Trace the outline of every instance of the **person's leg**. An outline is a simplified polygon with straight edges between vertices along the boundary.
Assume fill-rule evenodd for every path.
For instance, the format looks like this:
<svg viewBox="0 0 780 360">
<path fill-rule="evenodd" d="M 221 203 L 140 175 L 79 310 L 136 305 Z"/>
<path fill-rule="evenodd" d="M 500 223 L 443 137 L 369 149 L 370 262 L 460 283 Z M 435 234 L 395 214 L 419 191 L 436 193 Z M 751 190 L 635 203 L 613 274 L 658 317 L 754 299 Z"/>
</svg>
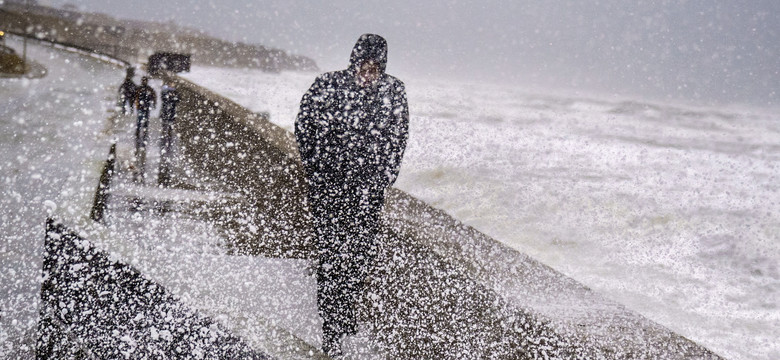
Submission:
<svg viewBox="0 0 780 360">
<path fill-rule="evenodd" d="M 172 127 L 172 123 L 169 119 L 162 122 L 162 135 L 163 145 L 161 151 L 165 156 L 168 160 L 172 154 L 172 144 L 173 138 Z"/>
<path fill-rule="evenodd" d="M 322 348 L 324 352 L 330 354 L 338 348 L 338 335 L 337 322 L 334 315 L 335 313 L 334 308 L 336 305 L 336 296 L 332 273 L 329 268 L 331 265 L 325 257 L 318 258 L 317 275 L 317 301 L 319 314 L 323 321 L 322 328 L 323 333 Z"/>
<path fill-rule="evenodd" d="M 171 122 L 164 119 L 162 121 L 160 145 L 160 154 L 159 171 L 158 184 L 166 186 L 170 184 L 170 173 L 169 175 L 172 148 L 171 144 L 172 140 L 172 135 Z"/>
<path fill-rule="evenodd" d="M 133 177 L 134 181 L 138 181 L 140 177 L 139 169 L 140 163 L 140 159 L 143 143 L 143 139 L 142 130 L 144 120 L 141 113 L 139 112 L 137 119 L 135 137 L 135 169 L 133 173 Z"/>
<path fill-rule="evenodd" d="M 124 95 L 120 93 L 119 98 L 119 99 L 116 106 L 121 107 L 121 113 L 122 115 L 126 115 L 127 114 L 126 107 L 126 99 Z"/>
<path fill-rule="evenodd" d="M 143 111 L 139 110 L 138 115 L 138 120 L 136 132 L 136 148 L 137 176 L 136 180 L 140 179 L 142 182 L 145 177 L 146 147 L 148 139 L 148 118 L 149 114 L 148 111 Z"/>
<path fill-rule="evenodd" d="M 361 198 L 361 217 L 360 248 L 361 256 L 357 258 L 360 260 L 361 277 L 364 279 L 368 274 L 378 253 L 378 241 L 377 237 L 381 226 L 381 215 L 384 204 L 384 191 L 379 191 L 366 194 Z"/>
<path fill-rule="evenodd" d="M 335 200 L 327 194 L 327 189 L 315 189 L 310 192 L 309 205 L 312 215 L 312 221 L 316 238 L 317 256 L 317 295 L 318 311 L 323 321 L 323 351 L 332 356 L 340 354 L 340 343 L 343 333 L 343 317 L 342 313 L 343 297 L 343 278 L 341 269 L 343 265 L 339 247 L 340 239 L 338 221 L 338 216 L 335 210 L 339 207 Z"/>
<path fill-rule="evenodd" d="M 357 311 L 362 297 L 365 279 L 376 255 L 376 245 L 375 238 L 378 227 L 378 221 L 381 204 L 378 208 L 369 200 L 369 195 L 361 191 L 343 192 L 345 204 L 340 208 L 344 209 L 343 220 L 344 218 L 345 244 L 344 284 L 343 293 L 345 301 L 342 305 L 344 317 L 344 329 L 346 334 L 353 335 L 357 332 Z"/>
<path fill-rule="evenodd" d="M 379 229 L 381 212 L 384 200 L 382 194 L 360 193 L 356 199 L 350 230 L 350 253 L 348 297 L 350 315 L 348 329 L 350 335 L 354 335 L 357 330 L 358 314 L 363 296 L 366 278 L 374 265 L 374 261 L 378 253 L 377 236 Z"/>
<path fill-rule="evenodd" d="M 339 255 L 334 256 L 327 259 L 323 258 L 320 262 L 318 269 L 317 279 L 318 287 L 318 307 L 319 313 L 323 320 L 323 351 L 330 355 L 336 355 L 341 353 L 341 341 L 346 331 L 345 326 L 345 304 L 348 300 L 345 296 L 345 279 L 340 269 L 343 263 L 338 259 Z"/>
<path fill-rule="evenodd" d="M 142 143 L 141 154 L 140 159 L 141 157 L 141 163 L 140 167 L 141 173 L 142 178 L 145 178 L 146 172 L 145 173 L 146 155 L 146 151 L 148 143 L 148 112 L 146 116 L 146 121 L 144 121 L 142 129 Z"/>
</svg>

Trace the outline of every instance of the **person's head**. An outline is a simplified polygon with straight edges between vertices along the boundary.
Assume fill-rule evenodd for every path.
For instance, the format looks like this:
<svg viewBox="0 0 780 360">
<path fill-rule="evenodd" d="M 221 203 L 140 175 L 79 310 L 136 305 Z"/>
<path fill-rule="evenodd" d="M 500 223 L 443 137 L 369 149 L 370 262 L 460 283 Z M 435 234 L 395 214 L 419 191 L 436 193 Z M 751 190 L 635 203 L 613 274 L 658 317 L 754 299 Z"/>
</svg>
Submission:
<svg viewBox="0 0 780 360">
<path fill-rule="evenodd" d="M 352 51 L 350 59 L 350 71 L 355 75 L 356 79 L 359 83 L 368 84 L 373 83 L 377 79 L 385 72 L 387 59 L 387 44 L 385 39 L 378 35 L 372 34 L 363 34 L 357 41 Z"/>
<path fill-rule="evenodd" d="M 149 80 L 147 76 L 143 76 L 141 80 L 141 84 L 144 85 L 148 85 L 148 80 Z"/>
</svg>

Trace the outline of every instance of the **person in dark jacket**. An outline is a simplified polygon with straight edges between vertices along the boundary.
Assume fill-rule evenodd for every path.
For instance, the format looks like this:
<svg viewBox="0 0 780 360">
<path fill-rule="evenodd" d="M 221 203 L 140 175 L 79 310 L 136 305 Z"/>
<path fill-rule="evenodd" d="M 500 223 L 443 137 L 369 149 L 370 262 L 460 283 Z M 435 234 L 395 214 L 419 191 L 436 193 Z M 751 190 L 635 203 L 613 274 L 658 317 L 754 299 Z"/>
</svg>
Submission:
<svg viewBox="0 0 780 360">
<path fill-rule="evenodd" d="M 122 110 L 122 114 L 132 114 L 133 110 L 134 103 L 134 97 L 137 86 L 132 79 L 133 75 L 129 70 L 124 81 L 120 86 L 119 91 L 119 102 Z"/>
<path fill-rule="evenodd" d="M 164 186 L 170 185 L 170 167 L 172 159 L 173 143 L 173 126 L 176 115 L 176 107 L 179 101 L 179 93 L 171 83 L 165 83 L 161 90 L 161 108 L 160 112 L 161 124 L 160 153 L 158 184 Z"/>
<path fill-rule="evenodd" d="M 377 35 L 365 34 L 360 37 L 352 50 L 349 67 L 345 70 L 326 73 L 319 76 L 303 96 L 295 126 L 295 134 L 308 186 L 307 199 L 316 238 L 317 258 L 318 309 L 323 321 L 323 350 L 330 355 L 339 355 L 342 336 L 356 334 L 355 304 L 362 291 L 362 283 L 376 253 L 376 241 L 386 189 L 394 183 L 399 171 L 408 136 L 408 107 L 404 84 L 396 78 L 385 73 L 387 58 L 386 40 Z"/>
<path fill-rule="evenodd" d="M 134 181 L 143 181 L 145 174 L 146 146 L 148 139 L 148 126 L 150 110 L 156 107 L 157 100 L 155 91 L 148 84 L 148 77 L 144 76 L 141 84 L 137 89 L 135 93 L 134 100 L 137 111 L 136 146 L 135 157 L 136 155 L 136 169 L 134 176 Z"/>
</svg>

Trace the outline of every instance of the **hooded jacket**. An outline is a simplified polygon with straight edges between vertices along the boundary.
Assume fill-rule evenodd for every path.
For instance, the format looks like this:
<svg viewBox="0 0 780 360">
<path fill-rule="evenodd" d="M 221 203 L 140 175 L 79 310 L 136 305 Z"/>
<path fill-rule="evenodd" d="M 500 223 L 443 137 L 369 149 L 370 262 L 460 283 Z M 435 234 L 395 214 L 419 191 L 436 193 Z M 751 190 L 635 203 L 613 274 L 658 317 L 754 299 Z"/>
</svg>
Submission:
<svg viewBox="0 0 780 360">
<path fill-rule="evenodd" d="M 326 73 L 318 76 L 302 99 L 295 125 L 295 134 L 306 175 L 310 187 L 353 188 L 381 191 L 392 185 L 397 177 L 408 137 L 408 125 L 409 119 L 407 99 L 403 82 L 385 72 L 387 60 L 387 42 L 379 35 L 367 34 L 360 37 L 352 50 L 349 67 L 345 70 Z M 362 63 L 371 59 L 379 65 L 380 73 L 378 78 L 372 85 L 364 87 L 357 83 L 357 72 Z"/>
</svg>

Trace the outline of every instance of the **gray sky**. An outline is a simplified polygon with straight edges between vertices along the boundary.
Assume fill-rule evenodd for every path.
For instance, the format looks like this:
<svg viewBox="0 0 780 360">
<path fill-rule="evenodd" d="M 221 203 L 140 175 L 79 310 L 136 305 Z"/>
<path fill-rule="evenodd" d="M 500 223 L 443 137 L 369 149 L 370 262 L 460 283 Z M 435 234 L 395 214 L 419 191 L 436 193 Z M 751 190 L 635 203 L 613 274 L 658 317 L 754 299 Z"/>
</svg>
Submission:
<svg viewBox="0 0 780 360">
<path fill-rule="evenodd" d="M 127 18 L 161 20 L 172 19 L 182 25 L 204 28 L 210 34 L 227 39 L 261 44 L 312 57 L 324 71 L 345 68 L 351 47 L 361 33 L 374 32 L 387 38 L 389 45 L 388 72 L 404 79 L 415 77 L 445 77 L 468 81 L 513 83 L 524 87 L 575 90 L 587 97 L 590 92 L 699 103 L 741 103 L 777 107 L 780 102 L 780 0 L 704 0 L 644 1 L 634 4 L 619 0 L 439 1 L 400 0 L 395 1 L 353 0 L 312 1 L 294 0 L 247 1 L 243 0 L 47 0 L 39 1 L 57 6 L 70 2 L 81 8 Z"/>
</svg>

